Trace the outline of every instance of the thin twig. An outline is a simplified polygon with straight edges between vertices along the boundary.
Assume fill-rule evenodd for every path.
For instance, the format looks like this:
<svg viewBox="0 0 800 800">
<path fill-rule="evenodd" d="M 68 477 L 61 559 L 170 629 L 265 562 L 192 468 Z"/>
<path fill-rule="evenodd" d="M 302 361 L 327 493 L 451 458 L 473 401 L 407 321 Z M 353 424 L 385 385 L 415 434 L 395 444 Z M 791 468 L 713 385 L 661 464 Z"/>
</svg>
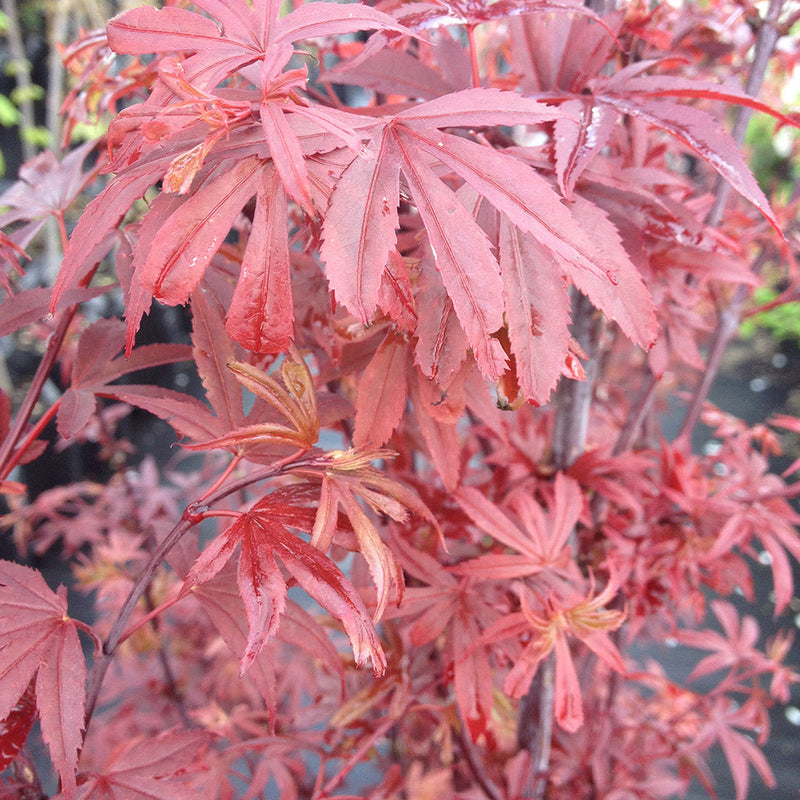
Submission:
<svg viewBox="0 0 800 800">
<path fill-rule="evenodd" d="M 745 85 L 745 92 L 754 98 L 759 94 L 775 45 L 781 34 L 779 19 L 785 0 L 771 0 L 769 7 L 757 34 L 753 59 Z M 711 227 L 717 227 L 721 220 L 731 188 L 728 182 L 718 175 L 714 192 L 715 200 L 706 217 L 706 224 Z M 745 106 L 737 106 L 731 136 L 739 146 L 743 144 L 748 125 L 753 112 L 752 108 Z"/>
<path fill-rule="evenodd" d="M 646 418 L 650 413 L 660 379 L 648 371 L 648 377 L 638 396 L 632 404 L 632 408 L 610 454 L 612 458 L 630 450 L 637 438 Z M 590 513 L 594 524 L 599 526 L 608 506 L 608 498 L 598 492 L 594 494 L 590 502 Z"/>
<path fill-rule="evenodd" d="M 153 551 L 138 577 L 119 613 L 104 643 L 102 651 L 98 654 L 95 660 L 87 693 L 85 716 L 85 730 L 87 730 L 95 709 L 105 675 L 115 654 L 134 609 L 161 565 L 164 558 L 183 536 L 195 524 L 192 519 L 184 518 L 172 529 Z"/>
<path fill-rule="evenodd" d="M 64 311 L 56 328 L 49 338 L 45 352 L 30 387 L 16 416 L 12 427 L 0 446 L 0 479 L 5 479 L 16 462 L 14 458 L 14 450 L 20 439 L 38 401 L 42 390 L 56 361 L 68 329 L 77 310 L 77 304 Z"/>
<path fill-rule="evenodd" d="M 611 452 L 611 456 L 617 456 L 631 448 L 638 437 L 645 420 L 650 412 L 655 396 L 655 392 L 661 379 L 648 371 L 648 379 L 634 403 L 634 411 L 629 417 L 619 435 Z"/>
<path fill-rule="evenodd" d="M 741 312 L 747 299 L 748 293 L 747 289 L 744 285 L 740 285 L 734 294 L 728 307 L 720 312 L 719 322 L 712 342 L 703 376 L 699 385 L 694 394 L 678 436 L 678 440 L 688 442 L 699 418 L 711 387 L 719 369 L 724 353 L 730 342 L 735 336 L 739 327 Z"/>
<path fill-rule="evenodd" d="M 315 800 L 320 800 L 329 796 L 344 780 L 347 776 L 361 761 L 363 757 L 375 744 L 382 736 L 386 735 L 391 728 L 397 724 L 398 720 L 394 715 L 388 715 L 350 756 L 340 770 L 335 773 L 315 796 Z"/>
<path fill-rule="evenodd" d="M 225 487 L 221 487 L 210 496 L 205 497 L 203 505 L 199 507 L 194 503 L 188 505 L 181 519 L 153 550 L 137 578 L 115 620 L 99 654 L 95 660 L 87 693 L 85 717 L 85 731 L 89 727 L 107 670 L 127 632 L 129 621 L 138 603 L 169 552 L 188 531 L 203 518 L 203 511 L 232 494 L 258 482 L 281 474 L 291 468 L 302 465 L 302 460 L 291 457 L 277 462 Z"/>
<path fill-rule="evenodd" d="M 161 621 L 158 616 L 154 616 L 151 621 L 151 625 L 158 636 L 158 657 L 169 693 L 175 704 L 183 725 L 188 729 L 195 725 L 188 714 L 183 694 L 179 689 L 176 677 L 169 659 L 168 653 L 161 636 Z M 149 586 L 144 596 L 149 610 L 153 611 L 156 607 L 153 600 L 150 587 Z"/>
<path fill-rule="evenodd" d="M 19 453 L 14 452 L 35 408 L 45 384 L 54 366 L 71 323 L 79 307 L 77 303 L 65 309 L 55 329 L 48 340 L 45 352 L 12 426 L 0 446 L 0 480 L 6 479 L 19 459 Z M 68 239 L 62 212 L 57 212 L 56 217 L 61 235 L 61 244 L 62 250 L 66 248 Z M 88 286 L 97 268 L 97 264 L 80 282 L 80 286 Z"/>
</svg>

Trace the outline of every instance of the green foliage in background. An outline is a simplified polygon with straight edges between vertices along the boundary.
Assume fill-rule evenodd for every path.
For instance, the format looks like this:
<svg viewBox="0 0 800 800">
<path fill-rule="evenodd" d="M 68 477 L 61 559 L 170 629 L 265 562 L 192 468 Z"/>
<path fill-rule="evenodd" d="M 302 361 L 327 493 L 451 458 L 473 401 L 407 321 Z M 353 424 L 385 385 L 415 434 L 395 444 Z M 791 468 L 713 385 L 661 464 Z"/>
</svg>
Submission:
<svg viewBox="0 0 800 800">
<path fill-rule="evenodd" d="M 779 192 L 788 196 L 794 181 L 798 176 L 798 167 L 793 162 L 792 154 L 798 149 L 798 138 L 797 131 L 785 127 L 779 130 L 774 120 L 757 117 L 751 121 L 746 138 L 749 149 L 749 163 L 760 186 L 765 193 Z"/>
<path fill-rule="evenodd" d="M 740 327 L 740 335 L 745 338 L 751 338 L 758 328 L 770 332 L 773 337 L 779 341 L 795 341 L 800 343 L 800 302 L 795 301 L 778 306 L 762 313 L 756 314 L 745 320 Z M 779 293 L 775 288 L 767 286 L 757 288 L 754 294 L 754 302 L 758 305 L 769 303 L 777 297 Z"/>
</svg>

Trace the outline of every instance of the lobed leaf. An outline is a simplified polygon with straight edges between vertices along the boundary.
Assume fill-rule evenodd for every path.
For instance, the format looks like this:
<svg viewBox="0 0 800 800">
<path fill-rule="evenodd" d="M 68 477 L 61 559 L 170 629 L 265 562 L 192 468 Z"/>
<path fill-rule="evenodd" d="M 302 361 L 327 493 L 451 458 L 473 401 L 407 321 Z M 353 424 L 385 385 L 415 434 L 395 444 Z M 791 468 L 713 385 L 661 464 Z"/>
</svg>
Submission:
<svg viewBox="0 0 800 800">
<path fill-rule="evenodd" d="M 39 572 L 7 561 L 0 561 L 0 719 L 6 719 L 34 678 L 36 705 L 43 737 L 67 794 L 74 792 L 76 785 L 75 773 L 81 744 L 84 718 L 86 667 L 75 623 L 68 617 L 65 599 L 51 591 Z"/>
<path fill-rule="evenodd" d="M 738 145 L 730 135 L 724 131 L 713 117 L 703 110 L 682 104 L 603 94 L 599 99 L 611 105 L 619 112 L 629 114 L 666 131 L 689 147 L 715 170 L 740 194 L 758 208 L 780 234 L 781 229 L 773 211 L 745 161 Z"/>
<path fill-rule="evenodd" d="M 504 288 L 505 316 L 520 385 L 526 398 L 540 405 L 546 403 L 561 374 L 571 338 L 569 331 L 570 316 L 569 301 L 563 277 L 548 250 L 540 245 L 532 236 L 519 230 L 503 218 L 500 225 L 499 259 Z"/>
<path fill-rule="evenodd" d="M 486 377 L 498 377 L 505 368 L 505 356 L 499 343 L 491 335 L 503 325 L 502 283 L 497 263 L 485 234 L 456 196 L 423 161 L 417 158 L 401 137 L 397 139 L 404 158 L 402 169 L 407 179 L 427 233 L 429 244 L 442 280 L 480 368 Z"/>
<path fill-rule="evenodd" d="M 173 213 L 164 221 L 147 248 L 138 251 L 144 255 L 135 260 L 134 282 L 166 304 L 175 305 L 185 303 L 200 280 L 207 266 L 230 231 L 236 218 L 247 201 L 257 193 L 264 167 L 261 158 L 252 156 L 239 161 L 229 170 L 199 188 Z M 139 319 L 129 319 L 129 325 L 138 326 Z"/>
</svg>

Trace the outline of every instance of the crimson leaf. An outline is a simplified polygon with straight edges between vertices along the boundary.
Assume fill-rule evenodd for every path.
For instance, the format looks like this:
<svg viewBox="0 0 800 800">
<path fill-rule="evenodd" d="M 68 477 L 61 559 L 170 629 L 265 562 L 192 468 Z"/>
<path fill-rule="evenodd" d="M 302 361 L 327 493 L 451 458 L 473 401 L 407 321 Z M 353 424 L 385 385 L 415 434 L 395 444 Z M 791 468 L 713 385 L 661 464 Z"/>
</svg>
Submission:
<svg viewBox="0 0 800 800">
<path fill-rule="evenodd" d="M 40 573 L 27 567 L 0 560 L 0 719 L 6 719 L 23 695 L 31 681 L 35 680 L 36 705 L 44 739 L 66 792 L 74 792 L 76 785 L 75 775 L 84 717 L 86 667 L 75 623 L 67 614 L 66 591 L 62 586 L 57 595 L 48 587 Z"/>
</svg>

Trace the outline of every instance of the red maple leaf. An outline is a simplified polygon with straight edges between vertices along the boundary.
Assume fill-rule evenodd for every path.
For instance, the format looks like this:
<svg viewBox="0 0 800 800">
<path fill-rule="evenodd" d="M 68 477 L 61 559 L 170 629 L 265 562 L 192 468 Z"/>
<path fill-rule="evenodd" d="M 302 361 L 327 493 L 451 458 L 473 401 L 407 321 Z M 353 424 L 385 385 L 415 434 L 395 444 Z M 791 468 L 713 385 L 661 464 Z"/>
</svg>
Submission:
<svg viewBox="0 0 800 800">
<path fill-rule="evenodd" d="M 624 618 L 624 612 L 604 608 L 620 588 L 612 579 L 600 593 L 593 595 L 593 585 L 584 598 L 574 592 L 570 596 L 560 597 L 553 591 L 544 601 L 539 601 L 540 609 L 534 610 L 531 606 L 527 591 L 524 587 L 520 593 L 521 611 L 507 616 L 487 629 L 481 637 L 481 641 L 487 643 L 526 633 L 531 636 L 505 680 L 505 689 L 511 696 L 520 697 L 526 692 L 542 661 L 551 654 L 555 653 L 555 718 L 566 731 L 573 732 L 583 725 L 584 719 L 581 689 L 571 651 L 568 637 L 577 638 L 611 668 L 621 673 L 626 672 L 622 657 L 608 633 L 620 627 Z"/>
<path fill-rule="evenodd" d="M 385 656 L 369 615 L 357 590 L 332 560 L 289 529 L 310 533 L 314 524 L 315 512 L 308 504 L 317 493 L 311 486 L 293 486 L 277 489 L 259 501 L 248 511 L 237 515 L 236 521 L 204 549 L 187 575 L 182 588 L 183 593 L 215 576 L 240 547 L 237 580 L 249 623 L 249 635 L 241 663 L 242 673 L 246 670 L 268 639 L 276 634 L 286 603 L 287 582 L 279 566 L 279 561 L 307 593 L 342 623 L 350 639 L 359 666 L 370 658 L 375 674 L 380 674 L 386 666 Z"/>
<path fill-rule="evenodd" d="M 500 614 L 492 589 L 480 584 L 470 577 L 457 578 L 435 558 L 410 546 L 399 537 L 394 537 L 393 546 L 405 570 L 424 585 L 407 588 L 402 608 L 389 611 L 389 616 L 415 616 L 409 627 L 409 635 L 412 646 L 418 647 L 441 638 L 446 664 L 452 667 L 456 702 L 473 740 L 489 731 L 493 714 L 492 673 L 489 658 L 490 648 L 481 644 L 480 633 L 497 622 Z"/>
<path fill-rule="evenodd" d="M 453 568 L 457 573 L 496 580 L 511 579 L 536 575 L 544 571 L 553 573 L 547 577 L 556 577 L 559 573 L 566 576 L 572 571 L 571 550 L 568 541 L 574 530 L 582 509 L 582 493 L 576 481 L 559 472 L 554 480 L 554 495 L 548 514 L 544 513 L 540 505 L 526 492 L 517 492 L 508 503 L 515 511 L 518 522 L 489 500 L 478 489 L 462 486 L 457 495 L 461 506 L 480 530 L 516 553 L 493 553 L 463 562 Z"/>
<path fill-rule="evenodd" d="M 139 737 L 126 741 L 116 748 L 100 772 L 81 774 L 82 781 L 75 795 L 75 800 L 190 800 L 198 796 L 198 789 L 188 784 L 187 779 L 202 760 L 203 752 L 212 739 L 206 731 L 198 731 L 166 732 L 154 737 Z M 60 793 L 56 797 L 66 800 L 66 794 Z"/>
<path fill-rule="evenodd" d="M 6 719 L 19 702 L 31 681 L 35 681 L 35 701 L 44 740 L 48 747 L 53 764 L 59 772 L 66 796 L 70 796 L 76 787 L 75 771 L 82 739 L 84 716 L 86 666 L 75 623 L 67 614 L 66 591 L 62 586 L 57 595 L 49 588 L 40 574 L 34 570 L 11 562 L 0 561 L 0 719 Z"/>
<path fill-rule="evenodd" d="M 562 202 L 548 181 L 516 156 L 440 129 L 502 124 L 537 126 L 562 116 L 553 109 L 512 92 L 472 88 L 416 105 L 375 126 L 370 147 L 356 156 L 337 182 L 323 225 L 321 255 L 337 299 L 364 323 L 370 323 L 398 225 L 397 210 L 402 172 L 423 223 L 438 274 L 483 374 L 496 378 L 505 370 L 505 354 L 493 334 L 503 326 L 504 311 L 512 310 L 512 348 L 524 365 L 524 388 L 529 398 L 544 403 L 560 373 L 568 344 L 565 275 L 637 343 L 648 346 L 656 335 L 653 306 L 642 280 L 619 241 L 618 232 L 598 208 L 589 203 L 576 204 L 574 213 Z M 474 193 L 486 200 L 520 235 L 530 237 L 537 252 L 548 251 L 547 258 L 522 259 L 514 233 L 503 239 L 499 264 L 488 235 L 474 217 Z M 534 368 L 530 338 L 539 324 L 552 327 L 565 350 Z M 433 168 L 435 162 L 453 172 L 469 190 L 453 191 Z M 558 313 L 544 315 L 532 287 L 544 284 Z"/>
</svg>

